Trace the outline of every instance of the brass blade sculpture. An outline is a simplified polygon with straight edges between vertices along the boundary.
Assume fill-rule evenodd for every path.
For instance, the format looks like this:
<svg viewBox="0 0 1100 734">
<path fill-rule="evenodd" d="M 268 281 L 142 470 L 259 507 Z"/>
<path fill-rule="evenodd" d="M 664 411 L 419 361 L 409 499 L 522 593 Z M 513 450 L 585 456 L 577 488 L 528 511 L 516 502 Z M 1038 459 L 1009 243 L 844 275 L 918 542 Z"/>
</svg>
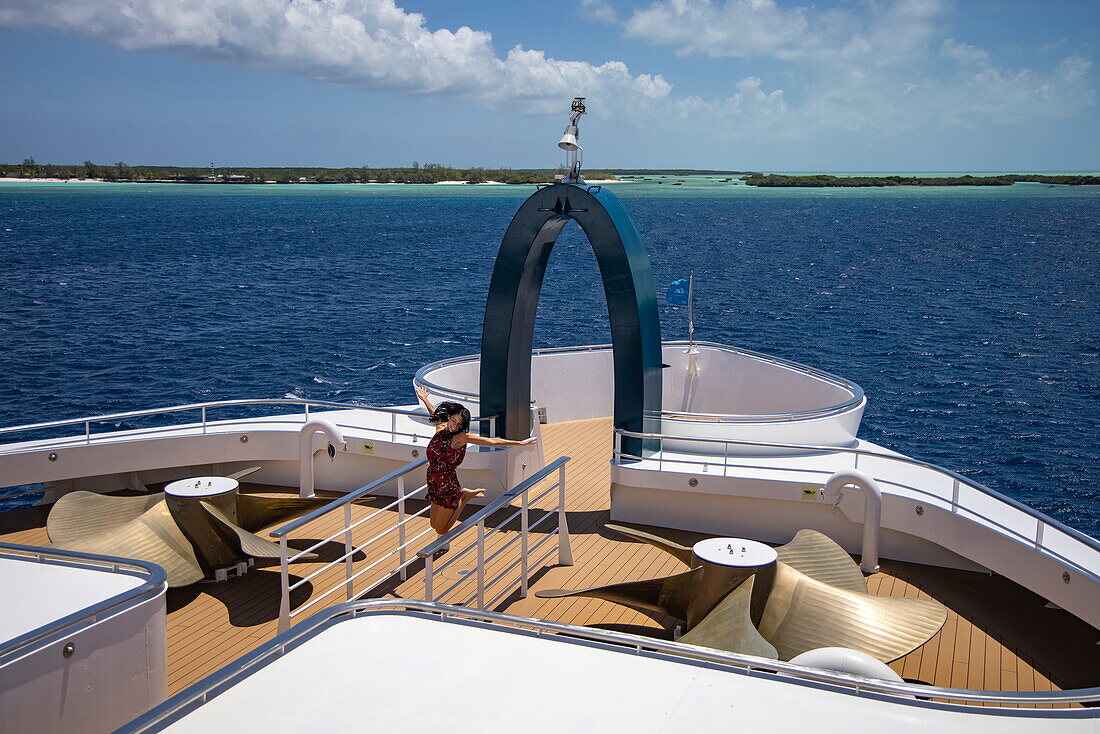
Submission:
<svg viewBox="0 0 1100 734">
<path fill-rule="evenodd" d="M 558 589 L 536 591 L 535 596 L 541 598 L 561 598 L 575 596 L 598 598 L 628 606 L 643 608 L 661 614 L 669 614 L 674 617 L 685 618 L 692 594 L 692 589 L 702 574 L 702 569 L 694 569 L 683 573 L 660 578 L 606 585 L 577 591 Z"/>
<path fill-rule="evenodd" d="M 280 556 L 279 546 L 258 536 L 254 532 L 277 522 L 295 517 L 327 503 L 325 499 L 266 497 L 233 493 L 207 501 L 187 501 L 161 493 L 135 497 L 114 497 L 76 490 L 56 501 L 47 519 L 47 532 L 53 545 L 62 548 L 138 559 L 156 563 L 165 569 L 170 587 L 185 586 L 212 576 L 215 570 L 236 565 L 250 558 L 276 558 Z M 243 477 L 259 469 L 254 467 L 236 474 Z M 311 553 L 302 556 L 299 561 L 317 557 Z"/>
<path fill-rule="evenodd" d="M 578 591 L 554 590 L 536 592 L 536 596 L 542 598 L 556 598 L 573 595 L 602 598 L 629 606 L 637 607 L 683 619 L 687 622 L 687 629 L 693 628 L 724 598 L 754 570 L 720 566 L 699 560 L 691 548 L 651 533 L 609 523 L 605 528 L 652 545 L 680 560 L 691 568 L 689 572 L 656 579 L 607 585 Z"/>
<path fill-rule="evenodd" d="M 822 647 L 845 647 L 861 651 L 888 663 L 920 647 L 938 632 L 947 619 L 947 610 L 934 600 L 883 597 L 837 587 L 813 578 L 780 561 L 759 627 L 760 633 L 777 649 L 780 659 L 788 660 L 803 652 Z"/>
<path fill-rule="evenodd" d="M 691 548 L 652 533 L 609 524 L 607 528 L 657 547 L 691 566 L 691 571 L 664 578 L 608 585 L 573 592 L 558 590 L 536 592 L 536 597 L 555 598 L 574 595 L 601 598 L 686 619 L 688 632 L 680 639 L 691 644 L 787 660 L 803 652 L 821 647 L 849 647 L 889 663 L 924 644 L 939 631 L 947 619 L 947 610 L 934 600 L 886 598 L 869 594 L 863 573 L 849 555 L 830 538 L 814 530 L 801 530 L 789 544 L 776 548 L 779 560 L 746 579 L 738 569 L 724 569 L 697 559 Z"/>
<path fill-rule="evenodd" d="M 226 476 L 227 478 L 239 481 L 244 478 L 258 471 L 263 467 L 260 466 L 252 466 L 227 475 Z"/>
<path fill-rule="evenodd" d="M 235 524 L 251 532 L 255 532 L 272 525 L 296 518 L 312 510 L 330 503 L 331 499 L 287 497 L 270 497 L 252 494 L 238 494 L 237 499 Z"/>
<path fill-rule="evenodd" d="M 792 541 L 776 549 L 779 560 L 810 577 L 834 587 L 861 593 L 867 593 L 867 583 L 862 571 L 843 548 L 826 535 L 812 529 L 801 529 Z"/>
<path fill-rule="evenodd" d="M 52 542 L 57 544 L 105 533 L 138 518 L 158 503 L 163 502 L 163 493 L 128 497 L 113 497 L 86 491 L 76 491 L 64 495 L 55 502 L 47 520 L 47 532 Z"/>
<path fill-rule="evenodd" d="M 186 586 L 202 580 L 205 575 L 193 548 L 186 536 L 182 533 L 161 495 L 152 506 L 138 517 L 125 520 L 110 528 L 96 528 L 89 535 L 79 536 L 69 533 L 66 540 L 58 541 L 55 518 L 71 531 L 74 519 L 64 511 L 86 504 L 79 498 L 51 511 L 47 523 L 47 531 L 55 547 L 70 550 L 144 560 L 157 564 L 165 570 L 169 587 Z M 101 499 L 139 499 L 135 498 L 113 498 L 101 497 Z M 72 494 L 58 500 L 58 505 Z M 89 523 L 94 526 L 101 523 Z"/>
<path fill-rule="evenodd" d="M 202 503 L 205 510 L 228 530 L 236 536 L 237 548 L 242 555 L 260 558 L 280 558 L 281 554 L 279 545 L 241 528 L 233 523 L 216 508 L 208 503 Z M 317 553 L 308 553 L 301 556 L 299 560 L 311 560 L 317 557 Z"/>
<path fill-rule="evenodd" d="M 693 549 L 657 535 L 616 524 L 609 523 L 604 525 L 605 528 L 626 536 L 652 545 L 666 552 L 681 561 L 686 565 L 691 566 L 693 555 Z"/>
<path fill-rule="evenodd" d="M 779 659 L 778 651 L 754 627 L 750 617 L 750 610 L 754 587 L 754 578 L 750 576 L 726 597 L 697 625 L 677 641 L 684 643 L 771 659 Z"/>
</svg>

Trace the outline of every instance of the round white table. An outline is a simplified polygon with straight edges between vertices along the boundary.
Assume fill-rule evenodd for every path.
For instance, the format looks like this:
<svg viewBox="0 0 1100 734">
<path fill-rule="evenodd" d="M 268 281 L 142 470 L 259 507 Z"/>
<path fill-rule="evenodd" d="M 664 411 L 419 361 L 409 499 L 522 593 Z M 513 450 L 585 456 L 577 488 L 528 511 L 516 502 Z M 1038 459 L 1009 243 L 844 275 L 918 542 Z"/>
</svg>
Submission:
<svg viewBox="0 0 1100 734">
<path fill-rule="evenodd" d="M 693 546 L 694 555 L 705 563 L 716 564 L 722 566 L 745 568 L 763 567 L 778 560 L 776 549 L 756 541 L 736 538 L 711 538 L 700 541 Z"/>
<path fill-rule="evenodd" d="M 239 487 L 239 481 L 226 477 L 196 477 L 175 481 L 165 486 L 164 490 L 166 494 L 176 497 L 185 498 L 206 498 L 237 491 Z"/>
</svg>

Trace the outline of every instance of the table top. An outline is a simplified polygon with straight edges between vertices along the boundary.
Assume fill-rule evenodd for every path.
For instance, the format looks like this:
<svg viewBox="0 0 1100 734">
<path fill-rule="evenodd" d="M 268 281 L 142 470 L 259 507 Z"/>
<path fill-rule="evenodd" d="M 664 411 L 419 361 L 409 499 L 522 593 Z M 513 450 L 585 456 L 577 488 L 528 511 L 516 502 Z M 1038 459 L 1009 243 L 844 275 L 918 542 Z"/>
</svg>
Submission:
<svg viewBox="0 0 1100 734">
<path fill-rule="evenodd" d="M 693 546 L 694 555 L 703 561 L 719 565 L 739 567 L 755 567 L 769 565 L 777 560 L 777 553 L 775 549 L 760 542 L 737 538 L 711 538 L 700 541 Z"/>
<path fill-rule="evenodd" d="M 237 480 L 226 477 L 195 477 L 176 481 L 166 485 L 165 490 L 166 494 L 178 497 L 202 497 L 218 495 L 237 490 L 239 485 Z"/>
</svg>

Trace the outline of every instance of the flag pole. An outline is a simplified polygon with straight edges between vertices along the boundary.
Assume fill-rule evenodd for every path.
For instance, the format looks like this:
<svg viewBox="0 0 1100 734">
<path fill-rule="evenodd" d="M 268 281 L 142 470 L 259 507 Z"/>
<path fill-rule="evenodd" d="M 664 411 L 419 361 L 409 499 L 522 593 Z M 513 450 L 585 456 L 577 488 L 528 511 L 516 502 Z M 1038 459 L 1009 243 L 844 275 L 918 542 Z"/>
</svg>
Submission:
<svg viewBox="0 0 1100 734">
<path fill-rule="evenodd" d="M 689 312 L 688 316 L 689 324 L 689 353 L 695 353 L 696 349 L 694 343 L 694 327 L 693 296 L 694 272 L 690 271 L 689 276 L 688 299 L 688 306 Z"/>
</svg>

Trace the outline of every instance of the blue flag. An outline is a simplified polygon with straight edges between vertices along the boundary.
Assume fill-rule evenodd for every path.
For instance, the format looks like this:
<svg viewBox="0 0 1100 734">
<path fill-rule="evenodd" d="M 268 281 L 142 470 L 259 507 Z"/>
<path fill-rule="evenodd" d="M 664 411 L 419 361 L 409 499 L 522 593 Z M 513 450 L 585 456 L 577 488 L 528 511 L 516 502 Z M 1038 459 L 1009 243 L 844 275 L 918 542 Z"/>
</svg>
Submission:
<svg viewBox="0 0 1100 734">
<path fill-rule="evenodd" d="M 668 303 L 676 305 L 688 305 L 689 280 L 686 278 L 681 278 L 670 283 L 666 295 L 666 299 Z"/>
</svg>

